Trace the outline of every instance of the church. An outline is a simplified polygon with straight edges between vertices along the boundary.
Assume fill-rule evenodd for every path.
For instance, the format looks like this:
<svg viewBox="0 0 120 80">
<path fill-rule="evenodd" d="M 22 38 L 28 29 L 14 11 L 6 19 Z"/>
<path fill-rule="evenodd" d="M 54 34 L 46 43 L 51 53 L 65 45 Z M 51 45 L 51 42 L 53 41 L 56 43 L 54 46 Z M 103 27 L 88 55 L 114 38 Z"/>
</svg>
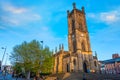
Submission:
<svg viewBox="0 0 120 80">
<path fill-rule="evenodd" d="M 74 72 L 79 72 L 77 71 L 84 72 L 94 72 L 99 71 L 99 66 L 98 62 L 97 55 L 93 56 L 92 54 L 92 50 L 91 49 L 89 35 L 86 22 L 86 19 L 84 7 L 80 8 L 82 9 L 80 10 L 76 8 L 76 4 L 74 2 L 73 4 L 73 10 L 71 11 L 68 10 L 67 12 L 68 26 L 68 47 L 69 51 L 64 51 L 64 47 L 62 43 L 62 45 L 59 45 L 59 51 L 56 51 L 54 55 L 54 65 L 53 72 L 56 73 Z"/>
</svg>

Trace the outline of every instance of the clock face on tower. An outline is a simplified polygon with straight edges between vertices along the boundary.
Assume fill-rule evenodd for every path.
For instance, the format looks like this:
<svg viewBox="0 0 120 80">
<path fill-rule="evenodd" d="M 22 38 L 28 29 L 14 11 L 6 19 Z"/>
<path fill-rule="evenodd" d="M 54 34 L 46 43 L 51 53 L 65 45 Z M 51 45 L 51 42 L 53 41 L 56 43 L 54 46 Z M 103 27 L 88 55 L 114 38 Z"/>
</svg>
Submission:
<svg viewBox="0 0 120 80">
<path fill-rule="evenodd" d="M 73 33 L 72 38 L 72 40 L 75 40 L 75 35 Z"/>
</svg>

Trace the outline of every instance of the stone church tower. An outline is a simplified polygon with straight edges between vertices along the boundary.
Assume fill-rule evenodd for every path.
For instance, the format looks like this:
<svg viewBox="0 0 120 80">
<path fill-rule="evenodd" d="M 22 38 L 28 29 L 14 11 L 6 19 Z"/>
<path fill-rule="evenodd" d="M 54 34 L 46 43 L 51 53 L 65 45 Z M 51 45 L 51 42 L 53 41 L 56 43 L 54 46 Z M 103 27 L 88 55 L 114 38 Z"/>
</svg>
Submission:
<svg viewBox="0 0 120 80">
<path fill-rule="evenodd" d="M 69 9 L 67 12 L 68 24 L 68 43 L 69 51 L 64 51 L 63 47 L 62 50 L 61 50 L 54 55 L 55 56 L 55 60 L 54 71 L 57 72 L 67 72 L 78 71 L 85 72 L 94 71 L 98 70 L 99 66 L 98 67 L 97 60 L 98 62 L 97 58 L 93 57 L 90 45 L 89 34 L 87 28 L 85 14 L 84 8 L 83 6 L 81 10 L 79 10 L 77 9 L 75 3 L 73 3 L 73 9 L 70 13 Z"/>
</svg>

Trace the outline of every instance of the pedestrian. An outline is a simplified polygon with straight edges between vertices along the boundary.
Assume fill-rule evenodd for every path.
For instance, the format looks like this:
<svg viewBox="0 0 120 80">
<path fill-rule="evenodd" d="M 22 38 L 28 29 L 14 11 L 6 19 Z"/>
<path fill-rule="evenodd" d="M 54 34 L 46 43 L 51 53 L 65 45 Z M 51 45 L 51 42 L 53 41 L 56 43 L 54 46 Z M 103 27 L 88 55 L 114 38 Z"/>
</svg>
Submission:
<svg viewBox="0 0 120 80">
<path fill-rule="evenodd" d="M 14 70 L 12 73 L 12 77 L 14 77 Z"/>
<path fill-rule="evenodd" d="M 18 73 L 16 76 L 16 80 L 18 79 Z"/>
<path fill-rule="evenodd" d="M 2 74 L 5 80 L 6 73 L 5 69 L 4 71 L 3 69 Z"/>
<path fill-rule="evenodd" d="M 36 80 L 35 76 L 33 80 Z"/>
<path fill-rule="evenodd" d="M 37 75 L 36 77 L 35 75 L 34 80 L 38 80 Z"/>
<path fill-rule="evenodd" d="M 87 80 L 85 74 L 83 74 L 83 80 Z"/>
</svg>

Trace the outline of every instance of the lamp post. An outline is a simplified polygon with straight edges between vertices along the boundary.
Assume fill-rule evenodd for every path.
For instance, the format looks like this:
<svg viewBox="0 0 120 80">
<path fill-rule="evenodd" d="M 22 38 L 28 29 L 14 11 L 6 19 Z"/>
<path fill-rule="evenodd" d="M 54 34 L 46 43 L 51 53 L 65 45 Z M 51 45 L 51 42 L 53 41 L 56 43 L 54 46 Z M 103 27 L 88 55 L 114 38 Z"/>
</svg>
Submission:
<svg viewBox="0 0 120 80">
<path fill-rule="evenodd" d="M 42 45 L 42 50 L 43 48 L 43 41 L 40 41 L 40 42 Z"/>
<path fill-rule="evenodd" d="M 4 58 L 6 51 L 7 47 L 3 47 L 1 48 L 5 50 L 4 51 L 1 63 L 1 68 L 2 70 L 2 66 Z"/>
</svg>

